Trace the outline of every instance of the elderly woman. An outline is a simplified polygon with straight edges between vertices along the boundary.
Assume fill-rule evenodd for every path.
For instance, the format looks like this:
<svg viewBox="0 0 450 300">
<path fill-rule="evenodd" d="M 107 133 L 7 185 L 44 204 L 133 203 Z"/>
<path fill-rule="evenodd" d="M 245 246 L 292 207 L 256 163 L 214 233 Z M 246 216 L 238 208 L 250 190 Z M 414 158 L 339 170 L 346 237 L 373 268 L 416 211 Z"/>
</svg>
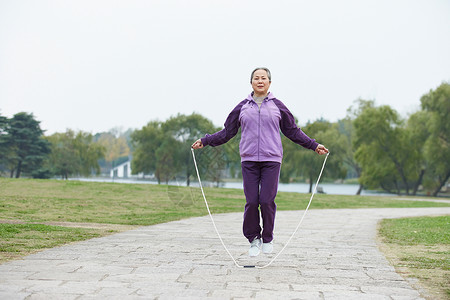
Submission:
<svg viewBox="0 0 450 300">
<path fill-rule="evenodd" d="M 241 128 L 241 139 L 239 147 L 241 159 L 244 192 L 246 200 L 243 223 L 243 233 L 250 243 L 249 256 L 258 256 L 262 248 L 262 253 L 271 253 L 273 249 L 273 233 L 276 208 L 275 199 L 278 189 L 278 185 L 283 152 L 280 131 L 287 137 L 295 143 L 316 152 L 321 155 L 328 153 L 328 149 L 309 137 L 296 125 L 294 117 L 284 104 L 268 91 L 271 83 L 271 72 L 266 68 L 256 68 L 251 74 L 251 83 L 253 91 L 246 99 L 242 101 L 231 111 L 224 124 L 224 129 L 211 135 L 207 134 L 192 145 L 192 149 L 198 149 L 208 145 L 214 147 L 225 143 L 237 134 L 239 127 Z M 261 213 L 263 229 L 260 225 L 260 209 Z"/>
</svg>

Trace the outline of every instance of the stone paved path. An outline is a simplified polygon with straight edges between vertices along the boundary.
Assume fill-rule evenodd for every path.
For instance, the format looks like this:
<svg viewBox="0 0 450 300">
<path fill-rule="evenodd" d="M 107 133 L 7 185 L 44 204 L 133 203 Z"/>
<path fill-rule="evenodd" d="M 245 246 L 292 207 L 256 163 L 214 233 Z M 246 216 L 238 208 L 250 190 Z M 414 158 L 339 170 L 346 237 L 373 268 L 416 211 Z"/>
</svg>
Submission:
<svg viewBox="0 0 450 300">
<path fill-rule="evenodd" d="M 420 293 L 397 274 L 377 248 L 375 240 L 376 224 L 380 219 L 408 216 L 450 214 L 450 207 L 443 208 L 310 210 L 306 216 L 302 226 L 286 249 L 272 265 L 265 269 L 244 269 L 236 267 L 223 248 L 216 235 L 208 216 L 150 226 L 47 250 L 27 257 L 0 265 L 0 299 L 232 299 L 389 299 L 393 300 L 422 299 Z M 277 214 L 275 233 L 275 253 L 251 258 L 247 256 L 248 245 L 241 233 L 242 213 L 215 215 L 216 223 L 230 251 L 240 264 L 251 264 L 264 265 L 280 250 L 295 228 L 303 212 L 281 212 Z"/>
</svg>

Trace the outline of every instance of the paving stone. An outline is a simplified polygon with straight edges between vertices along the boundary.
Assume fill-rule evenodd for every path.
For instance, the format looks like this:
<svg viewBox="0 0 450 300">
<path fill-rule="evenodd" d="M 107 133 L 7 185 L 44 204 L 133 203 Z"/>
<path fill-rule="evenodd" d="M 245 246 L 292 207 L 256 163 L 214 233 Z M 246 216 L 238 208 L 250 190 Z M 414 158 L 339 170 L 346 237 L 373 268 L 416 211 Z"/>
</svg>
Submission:
<svg viewBox="0 0 450 300">
<path fill-rule="evenodd" d="M 303 224 L 284 251 L 271 265 L 265 268 L 237 268 L 218 239 L 208 216 L 143 227 L 133 230 L 50 249 L 0 265 L 0 299 L 160 299 L 315 299 L 326 300 L 371 299 L 410 300 L 423 299 L 410 282 L 399 276 L 378 249 L 375 240 L 377 223 L 380 219 L 413 216 L 450 214 L 450 208 L 391 208 L 387 209 L 364 209 L 312 210 L 308 212 Z M 247 253 L 249 245 L 241 233 L 242 213 L 235 213 L 214 215 L 215 222 L 229 251 L 240 265 L 266 266 L 286 244 L 303 213 L 299 211 L 279 211 L 277 215 L 273 254 L 250 258 Z"/>
</svg>

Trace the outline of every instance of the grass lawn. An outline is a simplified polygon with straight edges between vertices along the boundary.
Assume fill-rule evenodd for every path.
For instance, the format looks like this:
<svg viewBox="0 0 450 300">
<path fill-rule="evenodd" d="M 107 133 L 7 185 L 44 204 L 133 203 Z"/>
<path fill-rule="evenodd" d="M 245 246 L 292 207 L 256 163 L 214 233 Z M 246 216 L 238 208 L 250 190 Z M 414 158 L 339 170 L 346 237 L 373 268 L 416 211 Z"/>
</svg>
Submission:
<svg viewBox="0 0 450 300">
<path fill-rule="evenodd" d="M 44 248 L 51 248 L 59 245 L 77 241 L 84 240 L 103 235 L 99 230 L 79 228 L 74 228 L 58 226 L 52 226 L 40 224 L 16 224 L 0 223 L 0 235 L 1 239 L 0 244 L 0 262 L 21 257 L 21 256 L 35 252 Z"/>
<path fill-rule="evenodd" d="M 441 216 L 437 217 L 420 217 L 382 220 L 379 225 L 379 237 L 383 243 L 381 247 L 383 251 L 387 256 L 390 261 L 402 275 L 417 278 L 424 287 L 425 285 L 434 299 L 450 299 L 450 216 Z"/>
<path fill-rule="evenodd" d="M 129 184 L 73 181 L 21 179 L 10 179 L 0 178 L 0 219 L 15 220 L 26 222 L 77 222 L 138 225 L 149 225 L 191 217 L 201 216 L 207 214 L 201 192 L 199 188 L 146 184 Z M 405 207 L 423 207 L 450 206 L 450 203 L 435 203 L 431 202 L 399 200 L 394 197 L 331 195 L 317 194 L 312 202 L 311 209 Z M 205 188 L 205 192 L 208 202 L 213 213 L 235 212 L 243 212 L 245 201 L 242 189 Z M 277 197 L 276 202 L 279 210 L 305 210 L 311 194 L 280 192 Z"/>
<path fill-rule="evenodd" d="M 129 184 L 73 181 L 0 178 L 0 263 L 48 248 L 72 242 L 105 235 L 143 225 L 149 225 L 187 218 L 206 215 L 207 213 L 200 189 L 196 187 L 183 187 L 147 184 Z M 311 209 L 424 207 L 449 207 L 450 203 L 442 203 L 424 201 L 411 197 L 415 201 L 401 200 L 407 197 L 363 196 L 333 195 L 317 194 L 312 202 Z M 205 188 L 205 193 L 212 213 L 243 212 L 245 201 L 242 189 Z M 276 201 L 278 210 L 304 210 L 308 203 L 311 194 L 279 192 Z M 449 250 L 438 243 L 433 255 L 440 255 L 446 259 L 445 263 L 448 267 Z M 386 227 L 397 228 L 395 223 Z M 444 233 L 439 231 L 438 238 Z M 423 256 L 431 259 L 435 256 Z"/>
</svg>

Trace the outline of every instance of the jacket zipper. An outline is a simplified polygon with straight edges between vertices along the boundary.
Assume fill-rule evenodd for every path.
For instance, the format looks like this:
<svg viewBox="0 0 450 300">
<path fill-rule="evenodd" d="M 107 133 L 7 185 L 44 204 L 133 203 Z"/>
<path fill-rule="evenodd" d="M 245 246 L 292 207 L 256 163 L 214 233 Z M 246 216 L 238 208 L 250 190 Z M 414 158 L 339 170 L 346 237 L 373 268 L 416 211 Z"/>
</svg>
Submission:
<svg viewBox="0 0 450 300">
<path fill-rule="evenodd" d="M 257 148 L 258 154 L 258 163 L 260 160 L 260 144 L 261 128 L 261 112 L 262 104 L 261 102 L 261 107 L 258 107 L 258 118 L 259 116 L 258 121 L 258 150 Z"/>
</svg>

